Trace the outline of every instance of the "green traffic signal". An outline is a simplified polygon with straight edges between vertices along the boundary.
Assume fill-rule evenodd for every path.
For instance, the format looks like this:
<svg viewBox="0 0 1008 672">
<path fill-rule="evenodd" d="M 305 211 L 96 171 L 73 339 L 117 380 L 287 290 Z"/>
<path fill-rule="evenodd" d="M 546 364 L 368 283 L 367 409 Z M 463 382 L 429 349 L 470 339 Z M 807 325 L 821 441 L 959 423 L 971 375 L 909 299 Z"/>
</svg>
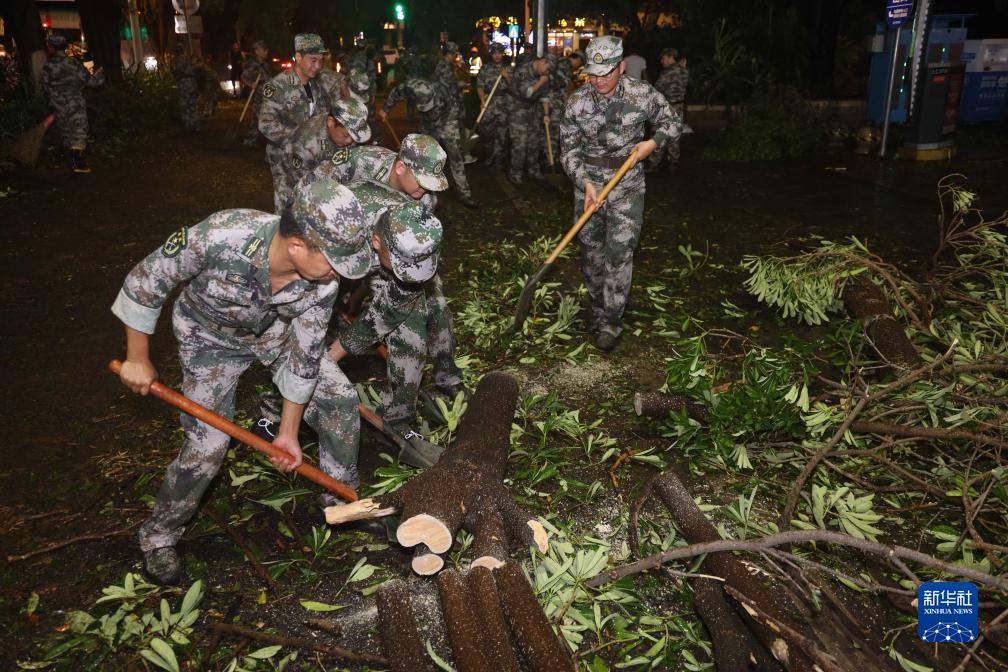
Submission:
<svg viewBox="0 0 1008 672">
<path fill-rule="evenodd" d="M 405 9 L 403 3 L 396 3 L 394 7 L 395 15 L 396 20 L 401 21 L 405 21 Z"/>
</svg>

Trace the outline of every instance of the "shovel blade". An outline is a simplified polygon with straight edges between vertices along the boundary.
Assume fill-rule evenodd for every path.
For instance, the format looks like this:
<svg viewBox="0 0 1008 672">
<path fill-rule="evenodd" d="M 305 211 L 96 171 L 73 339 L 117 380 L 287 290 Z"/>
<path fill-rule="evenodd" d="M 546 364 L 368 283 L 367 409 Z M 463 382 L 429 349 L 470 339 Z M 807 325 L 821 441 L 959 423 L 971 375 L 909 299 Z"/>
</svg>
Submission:
<svg viewBox="0 0 1008 672">
<path fill-rule="evenodd" d="M 516 332 L 520 330 L 530 311 L 536 288 L 539 282 L 552 267 L 552 263 L 545 263 L 529 278 L 520 295 L 517 306 L 513 328 Z"/>
</svg>

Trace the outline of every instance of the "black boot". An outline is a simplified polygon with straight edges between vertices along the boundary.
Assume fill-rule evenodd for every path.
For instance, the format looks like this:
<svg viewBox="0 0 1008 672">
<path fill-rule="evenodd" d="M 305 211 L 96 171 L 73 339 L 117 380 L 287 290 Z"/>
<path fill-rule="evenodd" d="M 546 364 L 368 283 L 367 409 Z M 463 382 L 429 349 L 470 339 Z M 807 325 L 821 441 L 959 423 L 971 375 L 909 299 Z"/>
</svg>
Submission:
<svg viewBox="0 0 1008 672">
<path fill-rule="evenodd" d="M 89 173 L 92 171 L 87 167 L 83 157 L 83 150 L 77 149 L 72 149 L 72 167 L 74 173 Z"/>
</svg>

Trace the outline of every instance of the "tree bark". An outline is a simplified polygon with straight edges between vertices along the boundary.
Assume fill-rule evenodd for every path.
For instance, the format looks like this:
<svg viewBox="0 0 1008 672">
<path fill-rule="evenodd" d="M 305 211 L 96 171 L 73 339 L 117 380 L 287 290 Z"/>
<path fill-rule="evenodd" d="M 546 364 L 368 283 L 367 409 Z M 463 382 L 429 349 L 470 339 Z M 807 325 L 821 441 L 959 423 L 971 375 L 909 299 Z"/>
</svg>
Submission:
<svg viewBox="0 0 1008 672">
<path fill-rule="evenodd" d="M 912 368 L 920 365 L 922 361 L 918 352 L 906 335 L 903 325 L 892 316 L 892 308 L 887 298 L 880 288 L 866 279 L 858 277 L 844 288 L 843 301 L 847 312 L 853 317 L 863 320 L 866 333 L 870 343 L 887 364 L 897 369 Z"/>
<path fill-rule="evenodd" d="M 516 563 L 508 562 L 502 568 L 492 571 L 503 611 L 510 626 L 513 641 L 526 664 L 527 668 L 533 672 L 559 672 L 566 670 L 573 672 L 574 664 L 566 644 L 554 632 L 522 571 Z"/>
<path fill-rule="evenodd" d="M 466 581 L 472 601 L 474 614 L 484 637 L 484 645 L 491 664 L 491 669 L 497 672 L 519 672 L 519 666 L 502 609 L 491 569 L 477 567 L 469 571 Z"/>
<path fill-rule="evenodd" d="M 482 629 L 480 628 L 472 607 L 472 600 L 466 585 L 456 570 L 450 570 L 438 574 L 436 581 L 443 614 L 458 672 L 482 672 L 493 669 L 490 665 L 490 659 L 485 649 Z"/>
<path fill-rule="evenodd" d="M 417 629 L 415 616 L 410 601 L 410 591 L 405 581 L 393 580 L 382 585 L 376 594 L 382 648 L 389 667 L 393 672 L 427 672 L 431 669 L 426 651 Z"/>
</svg>

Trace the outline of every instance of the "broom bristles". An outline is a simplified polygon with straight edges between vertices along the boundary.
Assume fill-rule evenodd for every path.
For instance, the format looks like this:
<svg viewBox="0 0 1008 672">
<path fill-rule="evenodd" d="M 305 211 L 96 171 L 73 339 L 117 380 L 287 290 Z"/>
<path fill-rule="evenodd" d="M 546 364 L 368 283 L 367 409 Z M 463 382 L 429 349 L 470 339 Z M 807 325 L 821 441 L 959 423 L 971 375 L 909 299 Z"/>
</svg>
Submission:
<svg viewBox="0 0 1008 672">
<path fill-rule="evenodd" d="M 36 165 L 47 129 L 55 120 L 55 115 L 50 114 L 41 122 L 27 131 L 13 143 L 9 152 L 9 157 L 19 163 L 32 167 Z"/>
</svg>

